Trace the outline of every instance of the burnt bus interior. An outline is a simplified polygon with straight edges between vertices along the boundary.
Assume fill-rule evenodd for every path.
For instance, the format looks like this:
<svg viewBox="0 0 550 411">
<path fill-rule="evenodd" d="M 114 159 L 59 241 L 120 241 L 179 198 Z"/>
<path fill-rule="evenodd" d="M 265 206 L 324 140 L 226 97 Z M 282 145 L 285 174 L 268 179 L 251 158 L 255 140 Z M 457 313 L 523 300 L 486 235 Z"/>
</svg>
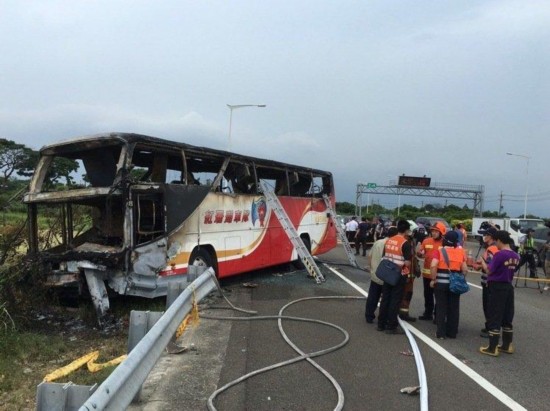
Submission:
<svg viewBox="0 0 550 411">
<path fill-rule="evenodd" d="M 159 238 L 176 229 L 196 208 L 210 191 L 226 195 L 259 195 L 259 181 L 264 179 L 281 196 L 302 196 L 320 197 L 333 192 L 331 173 L 214 150 L 166 141 L 150 137 L 127 134 L 113 134 L 75 140 L 41 149 L 41 157 L 25 201 L 29 206 L 31 253 L 44 252 L 50 255 L 52 263 L 62 255 L 64 259 L 94 259 L 94 255 L 110 253 L 110 262 L 104 261 L 105 265 L 120 265 L 123 261 L 123 252 Z M 48 168 L 53 162 L 54 157 L 63 157 L 77 162 L 79 166 L 74 185 L 52 185 L 47 183 Z M 59 234 L 57 244 L 39 244 L 38 217 L 57 215 Z"/>
</svg>

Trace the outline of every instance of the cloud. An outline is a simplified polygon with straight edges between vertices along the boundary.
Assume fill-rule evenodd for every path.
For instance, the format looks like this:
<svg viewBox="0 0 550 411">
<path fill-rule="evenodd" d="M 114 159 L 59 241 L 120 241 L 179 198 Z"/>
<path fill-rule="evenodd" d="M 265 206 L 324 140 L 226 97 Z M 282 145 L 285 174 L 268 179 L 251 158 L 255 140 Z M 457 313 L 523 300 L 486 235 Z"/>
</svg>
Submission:
<svg viewBox="0 0 550 411">
<path fill-rule="evenodd" d="M 0 110 L 0 122 L 5 131 L 1 131 L 5 137 L 24 142 L 33 149 L 37 149 L 43 145 L 67 138 L 104 132 L 134 132 L 168 139 L 172 139 L 198 145 L 207 145 L 206 142 L 213 146 L 219 145 L 224 138 L 224 131 L 215 123 L 207 120 L 197 112 L 191 111 L 182 116 L 145 114 L 125 109 L 119 106 L 99 104 L 95 105 L 82 104 L 60 105 L 42 110 Z"/>
</svg>

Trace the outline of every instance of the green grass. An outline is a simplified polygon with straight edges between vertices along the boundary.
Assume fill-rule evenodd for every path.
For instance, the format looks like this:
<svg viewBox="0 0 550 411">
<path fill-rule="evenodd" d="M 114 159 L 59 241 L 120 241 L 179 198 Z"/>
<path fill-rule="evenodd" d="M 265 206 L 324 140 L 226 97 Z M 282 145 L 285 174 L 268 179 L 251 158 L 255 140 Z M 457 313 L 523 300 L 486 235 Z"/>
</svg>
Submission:
<svg viewBox="0 0 550 411">
<path fill-rule="evenodd" d="M 91 301 L 81 300 L 77 308 L 66 308 L 55 306 L 55 298 L 49 298 L 49 307 L 39 308 L 40 304 L 35 299 L 35 307 L 31 313 L 10 313 L 10 317 L 0 314 L 0 410 L 32 410 L 36 408 L 35 400 L 37 387 L 46 375 L 68 364 L 84 355 L 96 350 L 100 353 L 96 363 L 106 362 L 127 353 L 128 323 L 131 310 L 150 311 L 165 311 L 165 298 L 148 299 L 136 297 L 126 297 L 118 296 L 111 298 L 111 313 L 120 320 L 117 331 L 106 334 L 97 329 L 95 313 Z M 90 386 L 102 383 L 117 366 L 110 367 L 95 373 L 90 373 L 85 365 L 67 376 L 55 381 L 61 383 L 70 381 L 78 385 Z M 40 315 L 43 319 L 37 320 L 38 312 L 45 313 Z M 12 315 L 14 323 L 9 319 Z"/>
<path fill-rule="evenodd" d="M 10 211 L 3 211 L 5 212 L 0 212 L 0 223 L 3 225 L 11 225 L 23 223 L 26 219 L 26 215 L 27 214 L 18 212 Z"/>
<path fill-rule="evenodd" d="M 105 336 L 96 331 L 74 332 L 58 330 L 59 335 L 53 335 L 52 329 L 37 331 L 22 331 L 12 330 L 0 332 L 0 410 L 35 410 L 36 387 L 46 375 L 92 351 L 99 350 L 100 355 L 96 362 L 101 363 L 106 362 L 126 353 L 127 345 L 127 337 L 125 333 L 119 333 L 115 335 Z M 63 383 L 70 381 L 78 385 L 85 385 L 89 386 L 103 382 L 117 366 L 109 367 L 95 373 L 90 373 L 85 365 L 76 371 L 55 381 Z"/>
</svg>

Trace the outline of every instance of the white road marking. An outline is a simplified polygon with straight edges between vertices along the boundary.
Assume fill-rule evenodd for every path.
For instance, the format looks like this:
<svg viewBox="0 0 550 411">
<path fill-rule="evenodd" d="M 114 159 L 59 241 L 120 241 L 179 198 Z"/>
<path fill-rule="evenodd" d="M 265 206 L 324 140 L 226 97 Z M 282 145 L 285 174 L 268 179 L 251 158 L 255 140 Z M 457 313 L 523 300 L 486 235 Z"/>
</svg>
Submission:
<svg viewBox="0 0 550 411">
<path fill-rule="evenodd" d="M 426 335 L 408 323 L 405 324 L 409 331 L 413 333 L 431 348 L 469 377 L 506 406 L 515 411 L 527 411 L 527 409 L 522 406 L 475 371 L 466 365 Z M 361 294 L 368 297 L 368 292 L 367 292 L 356 284 L 331 267 L 325 264 L 332 272 L 355 289 Z M 482 288 L 474 284 L 469 284 L 477 288 Z"/>
</svg>

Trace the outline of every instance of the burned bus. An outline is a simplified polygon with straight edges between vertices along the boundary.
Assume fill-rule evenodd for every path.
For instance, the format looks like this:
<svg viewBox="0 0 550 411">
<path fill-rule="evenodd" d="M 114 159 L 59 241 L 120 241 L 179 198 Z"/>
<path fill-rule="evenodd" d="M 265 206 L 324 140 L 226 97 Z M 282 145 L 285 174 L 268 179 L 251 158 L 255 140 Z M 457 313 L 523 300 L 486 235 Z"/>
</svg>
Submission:
<svg viewBox="0 0 550 411">
<path fill-rule="evenodd" d="M 77 294 L 88 288 L 101 323 L 109 308 L 108 290 L 119 294 L 154 298 L 166 294 L 169 281 L 181 281 L 191 265 L 213 266 L 219 278 L 298 260 L 298 255 L 259 188 L 260 181 L 265 181 L 273 189 L 300 236 L 313 255 L 325 253 L 336 246 L 336 232 L 322 196 L 327 195 L 334 209 L 335 201 L 332 173 L 324 171 L 141 135 L 125 133 L 109 133 L 76 138 L 43 147 L 40 151 L 40 157 L 24 201 L 28 205 L 30 255 L 39 259 L 48 286 L 63 288 Z M 73 185 L 58 185 L 46 184 L 49 170 L 56 158 L 70 159 L 80 167 Z M 45 248 L 40 240 L 42 215 L 54 211 L 60 220 L 59 241 Z M 75 214 L 86 216 L 85 224 L 76 229 Z"/>
</svg>

